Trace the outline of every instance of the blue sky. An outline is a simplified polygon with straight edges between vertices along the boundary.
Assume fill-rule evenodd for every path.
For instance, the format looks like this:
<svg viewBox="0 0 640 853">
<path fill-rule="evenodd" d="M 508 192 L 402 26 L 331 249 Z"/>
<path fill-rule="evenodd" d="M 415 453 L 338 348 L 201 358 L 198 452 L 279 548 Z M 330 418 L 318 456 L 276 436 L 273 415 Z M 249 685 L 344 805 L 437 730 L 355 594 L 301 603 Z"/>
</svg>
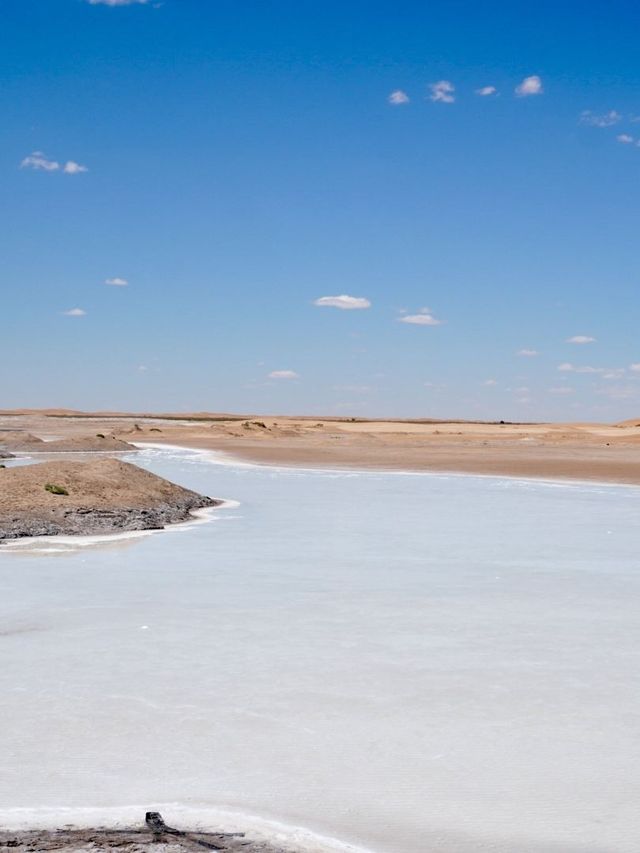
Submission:
<svg viewBox="0 0 640 853">
<path fill-rule="evenodd" d="M 640 414 L 638 211 L 640 163 L 640 64 L 637 59 L 640 6 L 635 2 L 444 2 L 243 2 L 232 0 L 92 0 L 7 0 L 3 3 L 0 165 L 6 203 L 0 236 L 4 312 L 0 408 L 60 406 L 85 409 L 186 410 L 509 419 L 619 419 Z"/>
</svg>

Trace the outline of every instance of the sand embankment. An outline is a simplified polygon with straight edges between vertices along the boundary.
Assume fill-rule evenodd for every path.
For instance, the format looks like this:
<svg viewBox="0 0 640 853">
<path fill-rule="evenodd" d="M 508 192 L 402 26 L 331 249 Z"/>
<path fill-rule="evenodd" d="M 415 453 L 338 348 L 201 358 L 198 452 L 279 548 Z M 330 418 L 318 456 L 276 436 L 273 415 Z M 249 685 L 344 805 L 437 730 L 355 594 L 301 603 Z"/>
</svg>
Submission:
<svg viewBox="0 0 640 853">
<path fill-rule="evenodd" d="M 108 534 L 140 530 L 161 529 L 167 524 L 188 520 L 193 510 L 216 505 L 220 502 L 179 486 L 138 467 L 115 459 L 102 458 L 85 462 L 55 461 L 0 470 L 0 540 L 31 536 Z"/>
<path fill-rule="evenodd" d="M 245 422 L 227 421 L 182 423 L 160 422 L 141 424 L 136 432 L 136 440 L 216 450 L 250 461 L 265 464 L 317 467 L 448 472 L 532 478 L 589 480 L 640 485 L 640 428 L 635 421 L 627 426 L 599 424 L 501 424 L 441 422 L 434 423 L 378 421 L 349 421 L 282 418 L 257 418 Z"/>
<path fill-rule="evenodd" d="M 97 414 L 58 415 L 32 412 L 0 417 L 0 426 L 64 436 L 74 440 L 86 434 L 90 423 L 92 432 L 111 432 L 125 441 L 162 443 L 222 451 L 245 460 L 266 464 L 468 473 L 509 476 L 606 481 L 640 485 L 640 418 L 616 424 L 578 423 L 552 423 L 524 424 L 421 420 L 368 420 L 362 419 L 258 416 L 243 417 L 201 413 L 166 416 Z"/>
</svg>

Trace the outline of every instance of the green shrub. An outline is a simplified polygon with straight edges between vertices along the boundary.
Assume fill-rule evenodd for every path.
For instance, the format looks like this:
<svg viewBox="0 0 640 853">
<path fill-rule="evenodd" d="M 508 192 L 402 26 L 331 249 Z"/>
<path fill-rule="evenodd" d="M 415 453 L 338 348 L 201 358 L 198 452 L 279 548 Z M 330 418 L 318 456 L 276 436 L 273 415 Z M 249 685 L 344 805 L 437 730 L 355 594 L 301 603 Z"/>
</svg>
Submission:
<svg viewBox="0 0 640 853">
<path fill-rule="evenodd" d="M 46 491 L 47 491 L 55 495 L 67 495 L 70 493 L 63 487 L 55 484 L 47 483 L 44 487 Z"/>
<path fill-rule="evenodd" d="M 99 433 L 95 436 L 101 439 L 105 439 L 106 436 L 104 434 L 100 433 Z"/>
</svg>

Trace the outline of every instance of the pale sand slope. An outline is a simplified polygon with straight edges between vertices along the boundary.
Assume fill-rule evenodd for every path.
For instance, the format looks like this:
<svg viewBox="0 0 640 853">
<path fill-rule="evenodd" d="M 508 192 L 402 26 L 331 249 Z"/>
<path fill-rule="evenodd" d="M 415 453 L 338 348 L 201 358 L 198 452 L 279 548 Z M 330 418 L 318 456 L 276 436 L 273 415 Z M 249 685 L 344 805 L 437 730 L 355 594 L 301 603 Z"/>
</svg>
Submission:
<svg viewBox="0 0 640 853">
<path fill-rule="evenodd" d="M 73 436 L 51 441 L 46 441 L 41 438 L 26 431 L 0 431 L 0 450 L 14 452 L 107 452 L 112 453 L 133 451 L 137 449 L 132 445 L 116 438 L 112 435 L 101 434 Z"/>
<path fill-rule="evenodd" d="M 0 540 L 43 535 L 90 535 L 162 528 L 165 524 L 184 521 L 190 518 L 192 510 L 215 505 L 219 502 L 179 486 L 140 468 L 111 458 L 100 458 L 85 462 L 55 461 L 0 470 Z M 69 494 L 53 493 L 61 489 Z"/>
<path fill-rule="evenodd" d="M 157 417 L 128 415 L 62 416 L 30 413 L 0 417 L 0 429 L 29 429 L 39 435 L 53 438 L 76 437 L 92 432 L 110 432 L 129 442 L 154 442 L 217 450 L 248 460 L 268 464 L 460 472 L 531 477 L 585 479 L 640 484 L 640 418 L 617 424 L 508 424 L 463 422 L 371 421 L 332 418 L 250 417 L 204 414 Z"/>
</svg>

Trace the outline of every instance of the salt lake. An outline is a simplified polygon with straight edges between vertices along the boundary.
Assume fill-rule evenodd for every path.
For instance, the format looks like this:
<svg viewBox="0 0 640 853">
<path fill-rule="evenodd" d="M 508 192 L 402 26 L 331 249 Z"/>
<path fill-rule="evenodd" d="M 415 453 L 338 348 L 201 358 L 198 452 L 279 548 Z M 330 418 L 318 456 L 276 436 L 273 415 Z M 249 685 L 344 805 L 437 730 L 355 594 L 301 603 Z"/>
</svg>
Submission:
<svg viewBox="0 0 640 853">
<path fill-rule="evenodd" d="M 285 469 L 239 464 L 212 453 L 149 446 L 130 460 L 185 486 L 230 501 L 201 521 L 167 531 L 99 542 L 41 540 L 0 547 L 0 824 L 18 826 L 140 819 L 146 809 L 160 810 L 168 823 L 239 826 L 309 851 L 363 850 L 378 853 L 497 851 L 546 853 L 637 853 L 640 843 L 637 802 L 640 791 L 640 490 L 632 487 L 450 475 Z"/>
</svg>

